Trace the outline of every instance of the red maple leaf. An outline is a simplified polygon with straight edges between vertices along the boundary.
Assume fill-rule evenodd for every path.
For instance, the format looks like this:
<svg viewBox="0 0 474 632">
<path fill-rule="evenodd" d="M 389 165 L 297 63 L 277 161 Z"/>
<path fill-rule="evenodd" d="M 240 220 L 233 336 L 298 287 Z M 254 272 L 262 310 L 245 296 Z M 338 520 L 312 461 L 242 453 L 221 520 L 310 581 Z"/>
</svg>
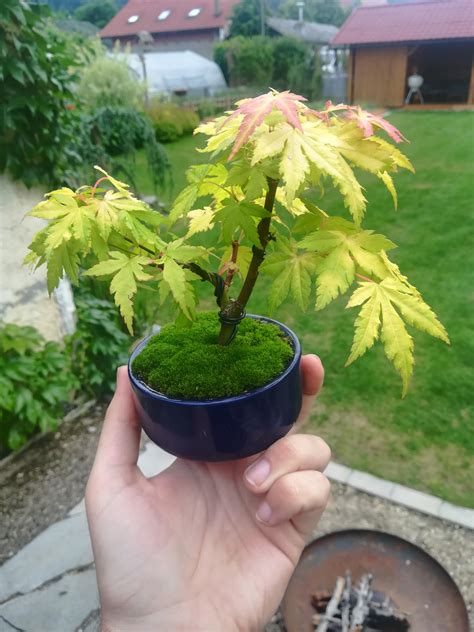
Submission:
<svg viewBox="0 0 474 632">
<path fill-rule="evenodd" d="M 363 110 L 358 105 L 357 107 L 348 107 L 347 117 L 350 119 L 355 120 L 357 124 L 363 131 L 365 138 L 374 135 L 374 126 L 382 129 L 397 143 L 404 141 L 408 142 L 398 129 L 382 117 Z"/>
<path fill-rule="evenodd" d="M 258 126 L 262 124 L 266 116 L 271 113 L 274 108 L 278 109 L 285 117 L 288 123 L 294 127 L 302 131 L 301 123 L 298 116 L 298 102 L 307 100 L 303 97 L 292 93 L 288 91 L 280 92 L 272 92 L 253 98 L 243 100 L 235 111 L 228 117 L 227 122 L 238 116 L 243 116 L 236 138 L 234 145 L 228 159 L 231 160 L 243 145 L 247 142 Z"/>
</svg>

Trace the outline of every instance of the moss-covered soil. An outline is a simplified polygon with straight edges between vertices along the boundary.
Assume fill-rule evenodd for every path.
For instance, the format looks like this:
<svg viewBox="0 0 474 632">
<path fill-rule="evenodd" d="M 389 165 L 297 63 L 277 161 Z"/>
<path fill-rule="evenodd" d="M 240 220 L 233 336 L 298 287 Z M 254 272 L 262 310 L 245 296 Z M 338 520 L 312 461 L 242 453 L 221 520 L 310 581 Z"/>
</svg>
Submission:
<svg viewBox="0 0 474 632">
<path fill-rule="evenodd" d="M 279 375 L 290 363 L 294 355 L 291 344 L 277 326 L 246 318 L 239 325 L 235 339 L 227 346 L 217 345 L 220 324 L 216 313 L 203 313 L 198 316 L 190 328 L 183 329 L 172 325 L 165 326 L 158 335 L 154 336 L 133 362 L 133 371 L 135 375 L 153 389 L 170 397 L 182 399 L 203 400 L 234 396 L 265 385 Z"/>
</svg>

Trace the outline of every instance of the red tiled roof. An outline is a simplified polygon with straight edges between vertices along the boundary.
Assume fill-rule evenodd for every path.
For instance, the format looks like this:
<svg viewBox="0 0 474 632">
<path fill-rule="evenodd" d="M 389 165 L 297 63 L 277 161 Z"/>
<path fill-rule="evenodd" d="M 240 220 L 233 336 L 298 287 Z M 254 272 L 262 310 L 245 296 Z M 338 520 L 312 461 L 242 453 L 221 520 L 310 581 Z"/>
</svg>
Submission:
<svg viewBox="0 0 474 632">
<path fill-rule="evenodd" d="M 233 7 L 239 0 L 219 0 L 218 3 L 221 8 L 220 14 L 216 16 L 215 12 L 216 0 L 130 0 L 99 33 L 100 37 L 107 38 L 137 34 L 141 31 L 147 31 L 151 33 L 162 33 L 179 32 L 191 30 L 218 29 L 225 26 L 231 15 Z M 170 15 L 163 20 L 158 20 L 158 14 L 170 10 Z M 196 17 L 189 17 L 188 13 L 193 9 L 202 9 Z M 132 16 L 139 16 L 137 21 L 129 24 L 128 19 Z"/>
<path fill-rule="evenodd" d="M 433 40 L 446 40 L 466 38 L 474 38 L 474 0 L 442 0 L 435 2 L 424 2 L 408 4 L 396 4 L 380 6 L 362 7 L 355 10 L 346 21 L 333 39 L 331 44 L 336 46 L 347 45 L 359 45 L 381 43 L 410 42 Z"/>
</svg>

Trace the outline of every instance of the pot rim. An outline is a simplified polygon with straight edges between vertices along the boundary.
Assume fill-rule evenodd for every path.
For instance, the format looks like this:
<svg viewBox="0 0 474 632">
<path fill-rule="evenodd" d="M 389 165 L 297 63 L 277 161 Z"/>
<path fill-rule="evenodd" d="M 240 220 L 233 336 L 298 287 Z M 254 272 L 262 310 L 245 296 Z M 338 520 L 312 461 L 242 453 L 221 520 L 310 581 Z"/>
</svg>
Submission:
<svg viewBox="0 0 474 632">
<path fill-rule="evenodd" d="M 301 345 L 299 339 L 292 330 L 282 323 L 269 317 L 251 314 L 247 314 L 247 317 L 275 324 L 290 338 L 293 346 L 294 355 L 292 360 L 282 373 L 277 376 L 270 382 L 261 387 L 256 388 L 238 395 L 233 396 L 203 400 L 196 400 L 172 398 L 158 392 L 151 388 L 144 382 L 135 377 L 131 368 L 133 360 L 146 345 L 150 339 L 158 334 L 151 334 L 142 340 L 135 348 L 130 355 L 128 363 L 128 372 L 129 378 L 133 386 L 144 394 L 157 400 L 184 406 L 208 406 L 219 405 L 244 400 L 256 394 L 262 393 L 272 388 L 285 379 L 299 361 L 301 357 Z"/>
</svg>

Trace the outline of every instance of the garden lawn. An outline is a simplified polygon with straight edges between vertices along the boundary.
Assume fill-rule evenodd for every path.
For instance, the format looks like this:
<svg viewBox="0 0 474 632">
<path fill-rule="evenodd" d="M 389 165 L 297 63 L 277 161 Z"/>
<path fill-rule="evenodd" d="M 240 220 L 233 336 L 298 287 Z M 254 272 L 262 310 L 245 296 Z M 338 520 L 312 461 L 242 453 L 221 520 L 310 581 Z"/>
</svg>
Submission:
<svg viewBox="0 0 474 632">
<path fill-rule="evenodd" d="M 399 211 L 394 210 L 388 193 L 375 177 L 362 177 L 369 203 L 364 226 L 381 232 L 401 246 L 389 254 L 433 307 L 448 330 L 452 343 L 450 347 L 414 330 L 416 366 L 408 396 L 401 400 L 401 381 L 385 357 L 380 343 L 352 366 L 343 368 L 350 349 L 356 310 L 344 310 L 349 293 L 321 312 L 299 313 L 291 304 L 282 306 L 274 316 L 291 326 L 302 340 L 304 352 L 320 354 L 326 369 L 325 385 L 306 430 L 322 435 L 332 447 L 334 459 L 354 468 L 438 495 L 454 503 L 474 507 L 474 458 L 473 361 L 474 357 L 473 306 L 473 253 L 472 224 L 473 206 L 472 175 L 474 160 L 474 115 L 469 112 L 398 112 L 389 118 L 412 142 L 403 147 L 416 169 L 416 175 L 403 172 L 394 176 L 399 196 Z M 176 192 L 183 183 L 183 171 L 188 165 L 204 159 L 203 154 L 191 153 L 197 139 L 187 138 L 166 147 L 173 165 Z M 317 203 L 331 214 L 347 216 L 339 195 L 328 188 L 326 196 Z M 251 313 L 268 313 L 265 301 L 265 282 L 261 282 L 248 307 Z"/>
</svg>

